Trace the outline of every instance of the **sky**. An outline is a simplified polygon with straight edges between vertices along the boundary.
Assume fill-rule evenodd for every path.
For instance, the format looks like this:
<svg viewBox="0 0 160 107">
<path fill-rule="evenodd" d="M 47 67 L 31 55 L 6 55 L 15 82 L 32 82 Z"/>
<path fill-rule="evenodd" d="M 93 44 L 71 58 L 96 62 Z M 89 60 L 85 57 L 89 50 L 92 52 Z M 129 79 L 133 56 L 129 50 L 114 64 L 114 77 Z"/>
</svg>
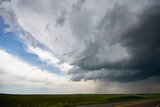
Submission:
<svg viewBox="0 0 160 107">
<path fill-rule="evenodd" d="M 160 21 L 160 0 L 81 0 L 0 0 L 0 93 L 21 94 L 100 94 L 131 93 L 155 93 L 160 92 Z"/>
</svg>

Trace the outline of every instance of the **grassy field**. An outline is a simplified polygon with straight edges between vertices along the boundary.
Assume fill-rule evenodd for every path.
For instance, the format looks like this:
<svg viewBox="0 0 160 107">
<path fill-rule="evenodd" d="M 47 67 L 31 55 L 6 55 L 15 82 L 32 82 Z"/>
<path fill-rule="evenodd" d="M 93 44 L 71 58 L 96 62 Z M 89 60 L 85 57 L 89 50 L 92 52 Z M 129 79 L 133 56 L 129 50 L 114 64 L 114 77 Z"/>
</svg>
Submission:
<svg viewBox="0 0 160 107">
<path fill-rule="evenodd" d="M 95 104 L 102 103 L 120 102 L 125 101 L 141 100 L 146 99 L 151 99 L 160 98 L 160 94 L 82 94 L 64 95 L 14 95 L 0 94 L 0 107 L 67 107 L 81 105 Z"/>
</svg>

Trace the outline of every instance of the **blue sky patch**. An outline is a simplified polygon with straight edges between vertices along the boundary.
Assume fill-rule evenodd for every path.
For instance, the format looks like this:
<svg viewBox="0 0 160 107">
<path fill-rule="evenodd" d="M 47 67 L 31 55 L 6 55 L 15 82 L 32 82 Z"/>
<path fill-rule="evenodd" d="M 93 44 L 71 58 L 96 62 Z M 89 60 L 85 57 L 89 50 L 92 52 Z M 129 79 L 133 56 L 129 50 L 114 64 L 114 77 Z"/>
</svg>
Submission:
<svg viewBox="0 0 160 107">
<path fill-rule="evenodd" d="M 43 67 L 44 70 L 46 70 L 59 74 L 60 72 L 58 68 L 53 68 L 55 67 L 46 64 L 46 62 L 42 62 L 37 55 L 26 52 L 25 48 L 26 49 L 27 48 L 19 39 L 16 35 L 16 34 L 12 32 L 8 32 L 6 33 L 4 32 L 4 28 L 8 27 L 6 26 L 8 25 L 4 24 L 4 21 L 2 17 L 0 17 L 0 49 L 4 50 L 10 54 L 15 56 L 21 59 L 34 66 L 37 66 L 41 68 Z M 48 48 L 44 46 L 44 45 L 39 43 L 39 47 L 41 47 L 46 49 Z M 43 66 L 43 65 L 47 65 L 48 66 Z"/>
</svg>

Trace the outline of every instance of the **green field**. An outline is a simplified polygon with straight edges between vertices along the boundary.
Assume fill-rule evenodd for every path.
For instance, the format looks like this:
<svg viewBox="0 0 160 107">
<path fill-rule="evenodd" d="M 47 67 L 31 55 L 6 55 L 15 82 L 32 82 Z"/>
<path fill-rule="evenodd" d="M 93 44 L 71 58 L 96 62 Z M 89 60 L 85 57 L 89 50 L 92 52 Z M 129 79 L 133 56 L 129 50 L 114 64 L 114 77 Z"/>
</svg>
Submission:
<svg viewBox="0 0 160 107">
<path fill-rule="evenodd" d="M 125 101 L 141 100 L 146 99 L 151 99 L 160 98 L 160 94 L 82 94 L 64 95 L 16 95 L 0 94 L 0 107 L 67 107 L 81 105 L 95 104 L 102 103 L 120 102 Z"/>
</svg>

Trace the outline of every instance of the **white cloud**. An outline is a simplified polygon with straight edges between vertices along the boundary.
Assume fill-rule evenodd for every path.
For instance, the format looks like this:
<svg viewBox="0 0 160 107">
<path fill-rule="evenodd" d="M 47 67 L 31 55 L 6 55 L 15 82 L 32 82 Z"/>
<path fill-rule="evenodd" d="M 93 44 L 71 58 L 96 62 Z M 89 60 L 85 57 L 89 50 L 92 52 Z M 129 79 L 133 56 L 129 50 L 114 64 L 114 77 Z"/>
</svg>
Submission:
<svg viewBox="0 0 160 107">
<path fill-rule="evenodd" d="M 67 77 L 61 76 L 44 70 L 43 72 L 38 68 L 29 64 L 18 58 L 17 58 L 2 50 L 0 50 L 0 84 L 13 86 L 25 88 L 26 90 L 26 87 L 31 87 L 36 89 L 37 87 L 42 88 L 47 88 L 52 93 L 92 93 L 94 88 L 93 88 L 94 86 L 91 81 L 85 82 L 75 82 L 69 81 L 69 78 Z M 54 90 L 55 89 L 57 90 Z M 44 92 L 45 94 L 45 91 Z"/>
<path fill-rule="evenodd" d="M 56 22 L 58 14 L 59 13 L 61 13 L 61 11 L 68 10 L 66 11 L 70 10 L 71 6 L 71 4 L 70 2 L 56 1 L 49 0 L 44 3 L 39 1 L 33 0 L 35 2 L 26 2 L 28 3 L 22 2 L 24 0 L 17 0 L 12 2 L 12 7 L 17 17 L 18 21 L 23 28 L 28 31 L 39 41 L 47 46 L 53 50 L 57 53 L 62 54 L 67 52 L 71 49 L 70 45 L 72 45 L 75 43 L 74 38 L 70 31 L 70 28 L 68 24 L 68 20 L 66 20 L 66 24 L 62 27 L 60 27 L 56 26 Z M 41 8 L 44 7 L 43 9 Z"/>
<path fill-rule="evenodd" d="M 66 72 L 73 67 L 67 63 L 63 62 L 60 62 L 62 61 L 55 57 L 54 56 L 51 52 L 43 50 L 39 48 L 28 47 L 28 50 L 27 51 L 34 54 L 38 55 L 38 56 L 43 62 L 47 62 L 47 64 L 55 67 L 60 69 L 60 71 L 65 71 Z"/>
</svg>

